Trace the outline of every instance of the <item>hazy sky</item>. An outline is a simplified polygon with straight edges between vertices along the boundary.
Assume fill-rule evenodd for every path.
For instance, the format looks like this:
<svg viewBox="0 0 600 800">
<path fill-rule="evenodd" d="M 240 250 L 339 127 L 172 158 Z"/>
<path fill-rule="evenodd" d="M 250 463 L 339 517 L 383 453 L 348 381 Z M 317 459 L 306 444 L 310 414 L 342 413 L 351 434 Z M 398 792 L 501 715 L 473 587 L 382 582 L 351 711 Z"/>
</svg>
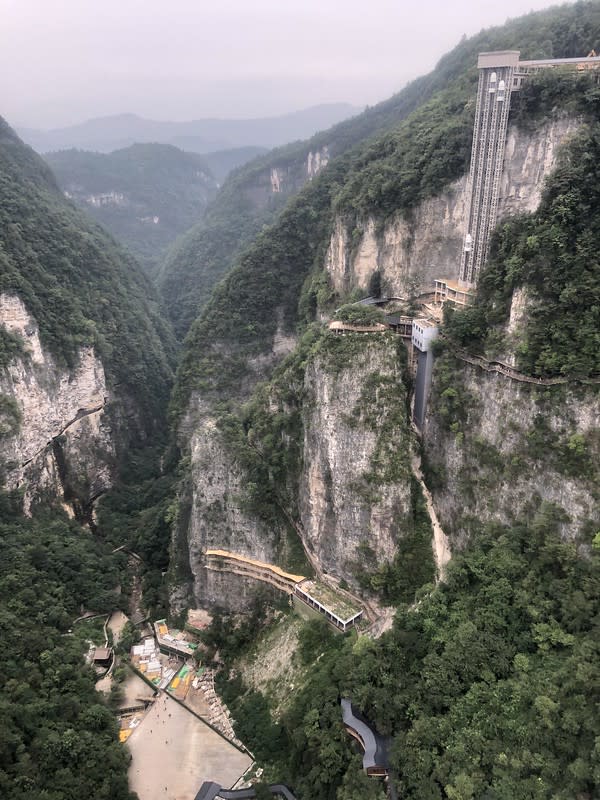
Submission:
<svg viewBox="0 0 600 800">
<path fill-rule="evenodd" d="M 455 45 L 462 36 L 551 4 L 546 0 L 379 0 L 0 0 L 0 114 L 14 125 L 48 127 L 70 124 L 92 117 L 128 111 L 157 119 L 185 120 L 208 116 L 243 117 L 277 114 L 324 102 L 345 101 L 357 105 L 372 104 L 396 92 L 409 80 L 431 69 L 442 54 Z"/>
</svg>

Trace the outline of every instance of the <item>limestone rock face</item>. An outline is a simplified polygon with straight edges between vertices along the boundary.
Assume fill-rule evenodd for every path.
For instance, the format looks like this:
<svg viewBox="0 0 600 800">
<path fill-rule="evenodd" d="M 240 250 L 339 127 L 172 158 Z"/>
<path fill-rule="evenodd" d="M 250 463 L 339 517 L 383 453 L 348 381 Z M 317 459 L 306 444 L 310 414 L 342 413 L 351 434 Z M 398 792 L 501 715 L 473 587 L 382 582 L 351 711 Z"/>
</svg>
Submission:
<svg viewBox="0 0 600 800">
<path fill-rule="evenodd" d="M 354 345 L 355 353 L 348 363 L 337 364 L 333 353 L 323 352 L 310 358 L 305 369 L 302 396 L 303 435 L 299 476 L 291 494 L 297 496 L 296 507 L 285 508 L 288 522 L 292 520 L 313 565 L 335 577 L 355 586 L 361 570 L 375 571 L 381 564 L 392 560 L 411 511 L 410 434 L 406 420 L 405 389 L 400 375 L 396 336 L 366 337 Z M 183 606 L 187 601 L 210 606 L 218 605 L 237 610 L 245 607 L 261 584 L 208 570 L 204 553 L 208 547 L 232 551 L 260 561 L 279 563 L 287 541 L 285 522 L 267 524 L 253 513 L 245 499 L 247 477 L 230 453 L 208 408 L 197 407 L 190 429 L 191 469 L 186 513 L 179 516 L 180 537 L 174 536 L 174 555 L 179 557 L 179 583 L 171 599 L 173 607 Z M 281 413 L 278 403 L 269 406 L 269 413 Z"/>
<path fill-rule="evenodd" d="M 427 199 L 414 209 L 409 221 L 401 214 L 396 214 L 382 227 L 373 216 L 359 222 L 356 231 L 349 231 L 341 218 L 336 219 L 325 261 L 325 267 L 337 292 L 344 293 L 354 288 L 367 289 L 370 276 L 377 268 L 381 271 L 385 294 L 404 297 L 420 288 L 432 287 L 434 278 L 457 279 L 467 211 L 468 178 L 464 176 L 438 196 Z M 509 129 L 498 209 L 499 220 L 513 214 L 534 211 L 539 204 L 544 180 L 555 164 L 558 148 L 579 126 L 580 121 L 568 116 L 547 123 L 534 132 L 525 132 L 514 127 Z"/>
<path fill-rule="evenodd" d="M 245 475 L 228 452 L 214 418 L 208 414 L 196 417 L 190 443 L 191 470 L 185 518 L 180 523 L 179 541 L 174 540 L 175 557 L 179 562 L 176 591 L 171 595 L 171 607 L 182 607 L 192 602 L 201 607 L 221 606 L 230 610 L 241 611 L 247 607 L 257 588 L 254 581 L 236 581 L 237 576 L 233 577 L 206 569 L 205 550 L 212 548 L 230 551 L 266 562 L 272 562 L 276 559 L 277 537 L 262 521 L 244 509 L 245 491 Z M 186 572 L 190 575 L 188 581 L 182 580 Z M 246 586 L 244 592 L 235 586 Z"/>
<path fill-rule="evenodd" d="M 357 356 L 339 372 L 333 372 L 323 358 L 318 358 L 308 365 L 305 381 L 307 398 L 304 431 L 304 454 L 300 490 L 300 513 L 303 541 L 323 570 L 354 584 L 357 570 L 367 567 L 372 570 L 382 563 L 393 560 L 398 540 L 402 535 L 402 524 L 410 510 L 409 435 L 404 422 L 392 423 L 389 418 L 392 408 L 384 401 L 378 403 L 378 413 L 374 414 L 368 409 L 376 398 L 367 394 L 382 392 L 378 385 L 380 375 L 397 383 L 397 402 L 402 406 L 404 388 L 396 368 L 394 342 L 371 339 Z M 381 438 L 392 440 L 402 465 L 396 480 L 386 480 L 376 473 L 375 464 L 386 444 Z"/>
<path fill-rule="evenodd" d="M 19 417 L 19 426 L 0 438 L 0 455 L 7 489 L 23 488 L 25 511 L 44 493 L 82 504 L 90 501 L 111 486 L 114 470 L 115 452 L 114 431 L 106 413 L 106 406 L 111 397 L 102 363 L 90 347 L 81 348 L 77 363 L 72 370 L 61 367 L 42 346 L 37 324 L 18 297 L 4 294 L 0 298 L 0 325 L 23 338 L 26 352 L 23 356 L 12 360 L 0 375 L 0 394 Z"/>
<path fill-rule="evenodd" d="M 458 434 L 445 428 L 439 413 L 439 397 L 436 392 L 436 372 L 434 368 L 432 397 L 424 429 L 424 444 L 428 461 L 442 477 L 441 485 L 433 488 L 434 502 L 444 528 L 455 544 L 462 545 L 468 537 L 469 519 L 509 523 L 527 512 L 531 504 L 538 506 L 540 500 L 560 507 L 566 515 L 560 526 L 562 535 L 571 539 L 586 522 L 600 519 L 600 507 L 595 470 L 600 454 L 600 388 L 579 386 L 546 388 L 518 382 L 500 374 L 487 372 L 465 363 L 456 371 L 457 382 L 466 399 L 468 414 Z M 591 468 L 571 466 L 574 445 L 584 446 Z"/>
</svg>

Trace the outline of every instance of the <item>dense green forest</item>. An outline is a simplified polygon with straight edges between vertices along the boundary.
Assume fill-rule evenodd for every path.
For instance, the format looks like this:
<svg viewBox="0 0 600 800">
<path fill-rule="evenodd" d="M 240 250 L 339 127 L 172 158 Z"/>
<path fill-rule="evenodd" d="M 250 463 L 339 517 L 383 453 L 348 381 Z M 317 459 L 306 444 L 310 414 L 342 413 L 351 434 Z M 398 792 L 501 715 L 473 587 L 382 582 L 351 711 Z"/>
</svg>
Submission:
<svg viewBox="0 0 600 800">
<path fill-rule="evenodd" d="M 120 242 L 129 247 L 149 275 L 154 275 L 158 269 L 166 251 L 176 238 L 198 222 L 216 191 L 216 185 L 207 160 L 203 156 L 184 152 L 173 146 L 162 144 L 137 144 L 108 154 L 71 149 L 46 154 L 44 158 L 55 174 L 61 188 L 69 193 L 75 202 L 100 223 Z M 89 202 L 89 196 L 112 192 L 123 196 L 120 202 L 97 206 Z"/>
<path fill-rule="evenodd" d="M 111 382 L 120 384 L 145 412 L 140 419 L 151 430 L 168 397 L 174 349 L 169 327 L 160 316 L 157 299 L 137 263 L 102 230 L 64 200 L 49 169 L 39 157 L 19 140 L 7 124 L 0 118 L 0 291 L 17 294 L 38 323 L 42 341 L 60 364 L 73 366 L 80 345 L 93 344 L 102 360 Z"/>
<path fill-rule="evenodd" d="M 567 800 L 596 797 L 600 785 L 599 720 L 596 707 L 600 700 L 600 547 L 590 547 L 589 535 L 579 543 L 562 541 L 556 529 L 560 516 L 552 506 L 531 507 L 530 516 L 509 528 L 497 525 L 480 528 L 470 549 L 452 559 L 445 582 L 421 595 L 417 608 L 400 607 L 393 629 L 376 641 L 363 637 L 338 637 L 325 626 L 312 622 L 301 638 L 300 658 L 312 665 L 306 682 L 294 696 L 279 724 L 272 723 L 268 703 L 260 693 L 245 691 L 238 678 L 222 685 L 248 745 L 269 765 L 270 774 L 288 779 L 303 800 L 358 800 L 382 796 L 378 780 L 360 781 L 350 741 L 341 724 L 340 696 L 349 696 L 381 733 L 393 735 L 392 761 L 398 795 L 409 800 L 515 800 Z M 239 648 L 244 646 L 244 637 L 238 632 Z"/>
<path fill-rule="evenodd" d="M 2 540 L 2 558 L 0 562 L 0 704 L 2 723 L 0 738 L 0 795 L 7 800 L 79 800 L 83 797 L 111 800 L 130 800 L 126 773 L 128 754 L 118 741 L 116 721 L 110 709 L 102 702 L 94 687 L 95 674 L 83 661 L 84 642 L 70 632 L 74 619 L 85 610 L 112 612 L 119 599 L 115 592 L 124 565 L 124 556 L 112 555 L 97 539 L 61 514 L 46 512 L 28 520 L 14 512 L 10 496 L 2 495 L 0 499 L 0 536 Z"/>
<path fill-rule="evenodd" d="M 263 208 L 256 208 L 252 200 L 242 188 L 243 176 L 235 172 L 226 182 L 211 205 L 207 209 L 204 219 L 183 235 L 173 246 L 167 255 L 157 277 L 157 283 L 162 296 L 166 312 L 178 337 L 183 338 L 210 296 L 212 290 L 230 267 L 233 258 L 244 244 L 251 240 L 285 203 L 286 198 L 282 195 L 274 195 L 269 203 Z"/>
</svg>

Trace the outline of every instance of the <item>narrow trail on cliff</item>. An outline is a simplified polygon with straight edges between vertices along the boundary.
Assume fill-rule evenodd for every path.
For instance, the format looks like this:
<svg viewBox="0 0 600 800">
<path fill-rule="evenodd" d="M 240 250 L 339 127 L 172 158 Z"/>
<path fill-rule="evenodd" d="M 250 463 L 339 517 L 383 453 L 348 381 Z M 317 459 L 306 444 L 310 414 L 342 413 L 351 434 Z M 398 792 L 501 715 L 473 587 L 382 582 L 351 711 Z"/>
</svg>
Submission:
<svg viewBox="0 0 600 800">
<path fill-rule="evenodd" d="M 515 367 L 497 360 L 489 360 L 482 356 L 472 355 L 461 349 L 453 346 L 453 354 L 462 361 L 491 373 L 500 374 L 514 381 L 540 386 L 545 386 L 549 387 L 568 384 L 576 384 L 596 386 L 600 384 L 600 376 L 580 377 L 562 377 L 544 378 L 531 376 L 518 371 Z"/>
<path fill-rule="evenodd" d="M 62 435 L 71 427 L 82 419 L 90 416 L 104 410 L 107 403 L 107 398 L 105 398 L 102 403 L 90 408 L 83 408 L 78 410 L 76 416 L 68 422 L 62 426 L 60 430 L 49 439 L 42 447 L 26 460 L 19 465 L 21 469 L 25 467 L 45 451 L 48 447 L 52 445 L 53 441 Z"/>
</svg>

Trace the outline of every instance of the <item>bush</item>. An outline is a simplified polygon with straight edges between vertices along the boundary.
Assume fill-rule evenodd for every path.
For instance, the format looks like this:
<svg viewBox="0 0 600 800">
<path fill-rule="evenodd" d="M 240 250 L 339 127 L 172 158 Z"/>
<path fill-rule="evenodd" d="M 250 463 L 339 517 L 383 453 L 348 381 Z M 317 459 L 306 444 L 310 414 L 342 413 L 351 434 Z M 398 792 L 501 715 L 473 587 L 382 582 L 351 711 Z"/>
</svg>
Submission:
<svg viewBox="0 0 600 800">
<path fill-rule="evenodd" d="M 383 324 L 385 321 L 385 317 L 382 311 L 378 307 L 358 304 L 349 304 L 341 307 L 335 313 L 335 319 L 352 325 L 361 326 L 372 326 L 378 324 Z"/>
</svg>

